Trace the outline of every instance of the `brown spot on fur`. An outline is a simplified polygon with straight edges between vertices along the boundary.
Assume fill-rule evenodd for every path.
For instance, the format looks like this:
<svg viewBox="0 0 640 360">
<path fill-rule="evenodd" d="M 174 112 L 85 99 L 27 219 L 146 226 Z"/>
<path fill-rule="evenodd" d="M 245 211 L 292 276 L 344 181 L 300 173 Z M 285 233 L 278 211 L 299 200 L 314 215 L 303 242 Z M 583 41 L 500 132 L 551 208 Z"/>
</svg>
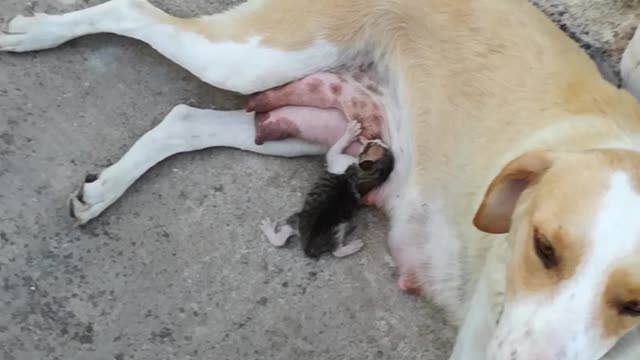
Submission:
<svg viewBox="0 0 640 360">
<path fill-rule="evenodd" d="M 379 127 L 382 122 L 382 116 L 378 114 L 374 114 L 372 117 L 372 122 L 373 122 Z"/>
<path fill-rule="evenodd" d="M 299 136 L 300 132 L 296 124 L 286 117 L 280 117 L 273 119 L 269 113 L 257 113 L 255 117 L 255 123 L 256 133 L 254 141 L 256 145 L 261 145 L 268 141 L 276 141 Z"/>
<path fill-rule="evenodd" d="M 366 73 L 370 71 L 373 67 L 373 62 L 369 62 L 369 63 L 362 64 L 357 67 L 357 71 L 359 72 Z"/>
<path fill-rule="evenodd" d="M 341 85 L 338 83 L 332 83 L 330 86 L 330 90 L 332 94 L 336 96 L 340 96 L 342 92 L 342 85 Z"/>
<path fill-rule="evenodd" d="M 374 83 L 370 83 L 366 85 L 366 89 L 371 92 L 377 95 L 381 95 L 382 93 L 380 90 L 379 86 L 376 86 L 378 85 Z"/>
<path fill-rule="evenodd" d="M 358 72 L 353 73 L 353 79 L 358 82 L 360 82 L 365 78 L 365 74 L 362 72 L 358 71 Z"/>
<path fill-rule="evenodd" d="M 311 93 L 315 93 L 319 92 L 321 88 L 324 84 L 320 79 L 311 79 L 306 86 L 307 86 L 307 90 Z"/>
<path fill-rule="evenodd" d="M 619 268 L 610 273 L 604 292 L 599 313 L 599 319 L 602 325 L 603 335 L 606 338 L 619 338 L 631 328 L 640 324 L 640 317 L 626 316 L 619 313 L 622 306 L 627 303 L 640 300 L 640 272 L 633 268 L 637 265 L 637 261 L 635 264 L 624 264 L 631 266 Z M 635 254 L 636 258 L 640 254 Z"/>
<path fill-rule="evenodd" d="M 385 154 L 385 148 L 378 144 L 373 142 L 371 143 L 367 143 L 361 152 L 359 158 L 361 161 L 368 160 L 376 161 L 381 159 Z"/>
</svg>

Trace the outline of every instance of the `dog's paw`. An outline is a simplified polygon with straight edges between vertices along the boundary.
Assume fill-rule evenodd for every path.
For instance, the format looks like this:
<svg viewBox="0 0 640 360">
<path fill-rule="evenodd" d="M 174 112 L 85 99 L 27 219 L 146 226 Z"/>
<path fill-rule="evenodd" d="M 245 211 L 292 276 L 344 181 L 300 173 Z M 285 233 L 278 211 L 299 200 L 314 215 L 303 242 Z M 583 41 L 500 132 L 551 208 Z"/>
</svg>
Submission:
<svg viewBox="0 0 640 360">
<path fill-rule="evenodd" d="M 51 19 L 52 15 L 41 14 L 37 14 L 31 17 L 27 17 L 20 15 L 14 17 L 0 34 L 0 51 L 13 52 L 23 52 L 55 47 L 68 39 L 62 35 L 65 30 L 60 28 Z"/>
<path fill-rule="evenodd" d="M 401 273 L 398 279 L 397 284 L 400 290 L 406 294 L 415 295 L 420 295 L 422 292 L 422 286 L 420 282 L 416 273 L 414 271 Z"/>
<path fill-rule="evenodd" d="M 75 225 L 83 225 L 103 212 L 113 201 L 107 201 L 100 196 L 99 195 L 102 187 L 99 180 L 99 176 L 94 174 L 88 174 L 80 188 L 73 192 L 70 196 L 68 200 L 70 215 L 75 221 Z"/>
</svg>

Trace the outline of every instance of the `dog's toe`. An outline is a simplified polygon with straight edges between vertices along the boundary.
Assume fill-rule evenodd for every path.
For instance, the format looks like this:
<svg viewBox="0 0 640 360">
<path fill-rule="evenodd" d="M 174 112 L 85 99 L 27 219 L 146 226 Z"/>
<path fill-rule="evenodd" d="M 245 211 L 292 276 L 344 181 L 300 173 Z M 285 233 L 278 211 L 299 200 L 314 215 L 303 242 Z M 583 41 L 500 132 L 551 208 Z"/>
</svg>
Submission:
<svg viewBox="0 0 640 360">
<path fill-rule="evenodd" d="M 101 186 L 97 183 L 99 179 L 99 175 L 89 174 L 85 178 L 83 184 L 69 196 L 68 203 L 70 216 L 74 219 L 77 225 L 83 225 L 100 214 L 110 203 L 103 200 L 100 194 Z"/>
<path fill-rule="evenodd" d="M 61 32 L 60 26 L 54 21 L 49 21 L 51 15 L 41 14 L 37 14 L 31 17 L 27 17 L 20 15 L 13 18 L 6 26 L 0 34 L 0 51 L 11 52 L 22 52 L 39 50 L 56 46 L 68 39 L 64 36 L 60 36 Z"/>
<path fill-rule="evenodd" d="M 421 285 L 415 272 L 405 272 L 400 275 L 398 279 L 397 284 L 401 291 L 408 294 L 413 295 L 420 295 L 422 292 Z"/>
</svg>

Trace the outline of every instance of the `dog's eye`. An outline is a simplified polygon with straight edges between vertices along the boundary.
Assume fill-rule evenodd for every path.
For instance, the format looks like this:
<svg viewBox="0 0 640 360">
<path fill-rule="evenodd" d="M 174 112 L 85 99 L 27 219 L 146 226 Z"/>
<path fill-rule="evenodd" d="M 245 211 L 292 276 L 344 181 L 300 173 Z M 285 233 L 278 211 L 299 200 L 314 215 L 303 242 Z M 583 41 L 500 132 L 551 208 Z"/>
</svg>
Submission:
<svg viewBox="0 0 640 360">
<path fill-rule="evenodd" d="M 630 301 L 622 304 L 619 309 L 619 313 L 622 315 L 638 317 L 640 317 L 640 300 L 636 300 L 634 301 Z"/>
<path fill-rule="evenodd" d="M 537 230 L 535 230 L 534 235 L 534 246 L 536 254 L 546 269 L 550 269 L 557 266 L 558 261 L 553 247 L 546 237 Z"/>
</svg>

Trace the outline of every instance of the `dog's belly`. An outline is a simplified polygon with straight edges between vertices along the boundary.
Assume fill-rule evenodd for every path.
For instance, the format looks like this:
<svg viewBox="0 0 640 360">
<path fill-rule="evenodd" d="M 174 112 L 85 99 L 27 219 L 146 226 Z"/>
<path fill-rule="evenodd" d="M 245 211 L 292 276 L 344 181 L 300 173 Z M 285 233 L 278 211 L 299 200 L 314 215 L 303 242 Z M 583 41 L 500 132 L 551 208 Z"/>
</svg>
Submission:
<svg viewBox="0 0 640 360">
<path fill-rule="evenodd" d="M 362 137 L 366 139 L 381 138 L 381 129 L 384 119 L 384 108 L 382 104 L 382 91 L 380 86 L 369 78 L 364 72 L 323 73 L 314 74 L 297 81 L 272 89 L 252 95 L 247 103 L 246 110 L 256 112 L 256 144 L 294 137 L 314 143 L 329 145 L 335 143 L 345 130 L 347 121 L 358 121 L 362 127 Z M 346 151 L 352 154 L 359 152 L 359 145 L 355 143 Z"/>
<path fill-rule="evenodd" d="M 363 203 L 390 211 L 403 189 L 409 170 L 410 157 L 407 156 L 406 141 L 399 140 L 397 123 L 390 123 L 401 118 L 398 108 L 391 100 L 391 91 L 375 80 L 376 74 L 359 68 L 351 71 L 346 70 L 334 73 L 325 72 L 313 74 L 288 84 L 251 95 L 246 106 L 246 110 L 255 112 L 256 144 L 272 141 L 282 140 L 293 137 L 328 146 L 333 145 L 344 133 L 348 121 L 355 121 L 361 124 L 363 140 L 380 139 L 392 148 L 396 159 L 395 168 L 388 181 L 363 197 Z M 355 156 L 359 153 L 362 141 L 355 141 L 344 152 Z"/>
<path fill-rule="evenodd" d="M 458 243 L 454 237 L 452 229 L 437 206 L 438 201 L 420 201 L 426 194 L 421 191 L 417 195 L 411 191 L 408 181 L 412 163 L 407 126 L 403 127 L 401 107 L 393 102 L 392 90 L 379 85 L 363 72 L 316 73 L 297 81 L 252 95 L 247 104 L 247 111 L 255 111 L 256 143 L 280 140 L 292 137 L 300 138 L 311 142 L 333 145 L 343 133 L 349 120 L 358 121 L 362 126 L 364 139 L 380 138 L 391 147 L 396 159 L 394 170 L 386 182 L 366 195 L 362 202 L 384 209 L 391 219 L 392 227 L 389 243 L 399 277 L 398 284 L 402 290 L 411 293 L 425 292 L 434 295 L 435 300 L 459 317 L 455 309 L 460 308 L 458 289 L 460 278 Z M 354 154 L 359 153 L 360 142 L 354 142 L 347 152 Z"/>
</svg>

